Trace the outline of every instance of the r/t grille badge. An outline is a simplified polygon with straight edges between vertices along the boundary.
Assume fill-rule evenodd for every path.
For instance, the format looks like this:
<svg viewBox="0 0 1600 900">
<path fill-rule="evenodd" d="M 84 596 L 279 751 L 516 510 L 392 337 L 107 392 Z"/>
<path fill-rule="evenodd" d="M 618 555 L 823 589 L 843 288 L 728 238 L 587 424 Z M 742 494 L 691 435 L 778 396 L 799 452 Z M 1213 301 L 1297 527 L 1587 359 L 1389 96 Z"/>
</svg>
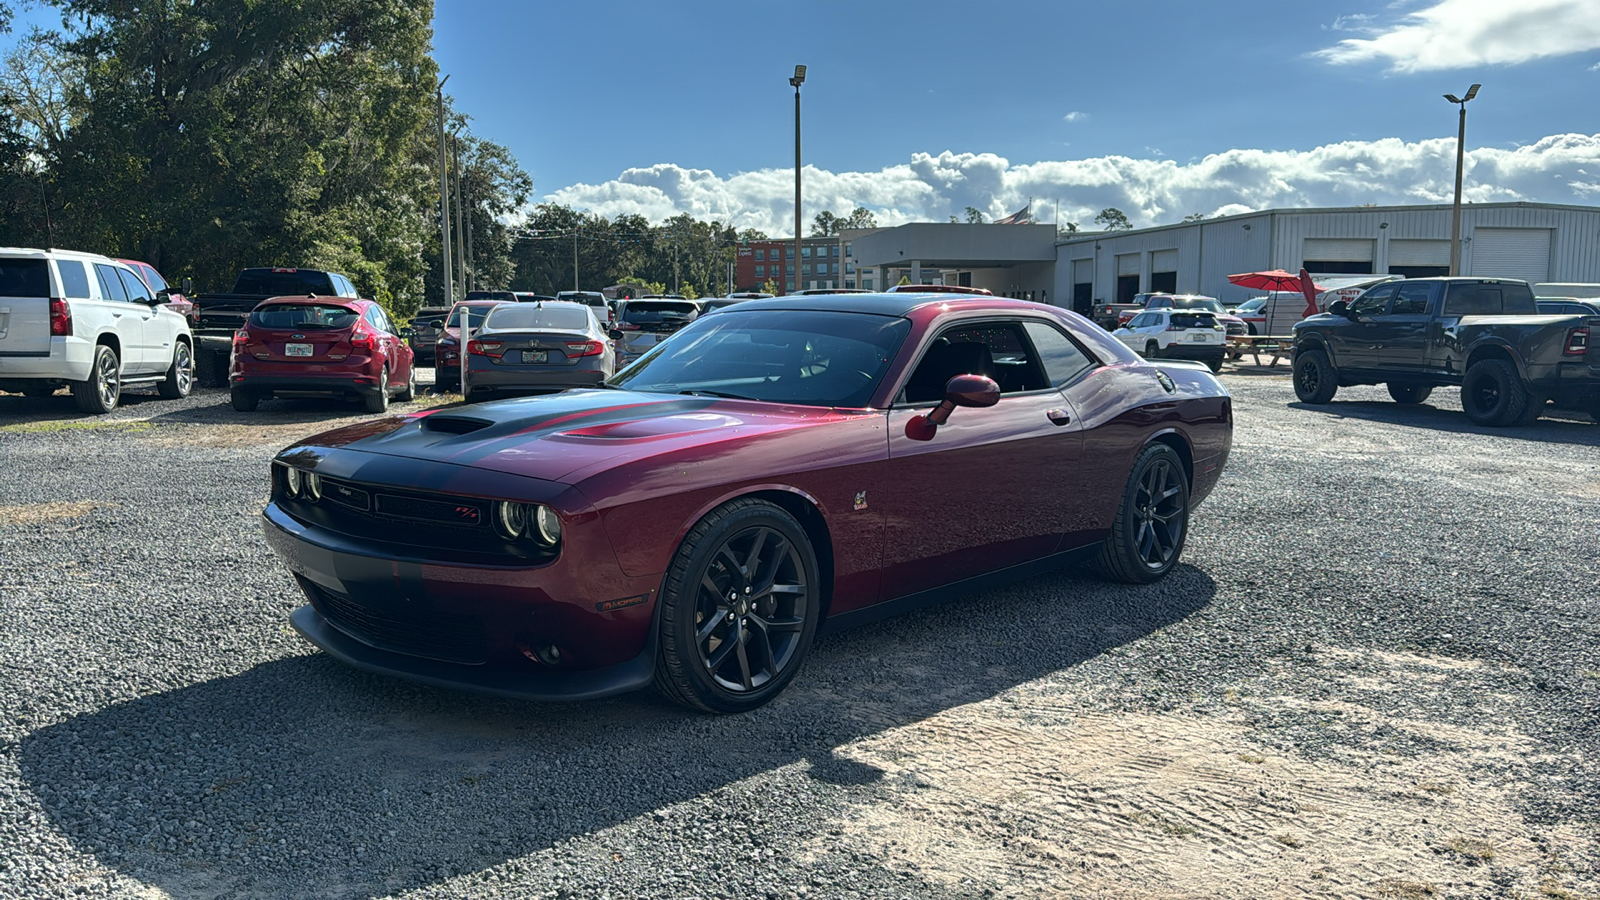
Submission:
<svg viewBox="0 0 1600 900">
<path fill-rule="evenodd" d="M 853 506 L 853 510 L 863 510 L 868 508 L 867 495 L 867 491 L 860 491 L 855 496 Z"/>
</svg>

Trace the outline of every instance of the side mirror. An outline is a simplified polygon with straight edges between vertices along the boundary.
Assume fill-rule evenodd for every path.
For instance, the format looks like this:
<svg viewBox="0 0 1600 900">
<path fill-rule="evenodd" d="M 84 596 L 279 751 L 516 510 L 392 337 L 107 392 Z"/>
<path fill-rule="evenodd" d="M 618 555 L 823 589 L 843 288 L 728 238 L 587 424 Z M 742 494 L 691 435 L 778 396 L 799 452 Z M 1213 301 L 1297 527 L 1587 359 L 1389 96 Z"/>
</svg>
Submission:
<svg viewBox="0 0 1600 900">
<path fill-rule="evenodd" d="M 182 293 L 188 295 L 193 293 L 193 278 L 185 276 L 182 281 Z"/>
<path fill-rule="evenodd" d="M 1347 316 L 1349 309 L 1348 301 L 1343 299 L 1339 299 L 1328 305 L 1326 311 L 1331 314 L 1341 316 Z"/>
<path fill-rule="evenodd" d="M 621 340 L 625 337 L 624 333 L 620 329 L 612 328 L 607 331 L 608 337 L 613 340 Z"/>
<path fill-rule="evenodd" d="M 955 376 L 947 383 L 945 400 L 927 414 L 913 417 L 906 424 L 906 435 L 910 440 L 927 441 L 933 439 L 939 425 L 945 424 L 955 407 L 987 408 L 997 404 L 1001 395 L 999 386 L 994 380 L 985 376 L 968 374 Z"/>
<path fill-rule="evenodd" d="M 170 287 L 166 287 L 156 292 L 152 301 L 153 304 L 161 304 L 170 302 L 175 291 Z"/>
</svg>

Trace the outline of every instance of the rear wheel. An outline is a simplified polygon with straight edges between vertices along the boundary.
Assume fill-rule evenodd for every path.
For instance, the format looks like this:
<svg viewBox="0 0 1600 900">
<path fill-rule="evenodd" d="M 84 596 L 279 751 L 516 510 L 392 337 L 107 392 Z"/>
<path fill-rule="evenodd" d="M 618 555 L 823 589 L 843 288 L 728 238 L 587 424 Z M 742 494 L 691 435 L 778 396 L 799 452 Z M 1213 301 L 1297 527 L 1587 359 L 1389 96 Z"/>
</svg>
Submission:
<svg viewBox="0 0 1600 900">
<path fill-rule="evenodd" d="M 120 397 L 120 361 L 117 353 L 111 346 L 97 345 L 88 379 L 82 382 L 73 382 L 71 386 L 76 405 L 81 411 L 93 414 L 108 414 L 116 408 Z"/>
<path fill-rule="evenodd" d="M 1414 404 L 1422 402 L 1430 396 L 1433 387 L 1425 385 L 1413 385 L 1394 383 L 1388 383 L 1387 388 L 1389 393 L 1396 402 L 1404 404 Z"/>
<path fill-rule="evenodd" d="M 1187 477 L 1180 456 L 1165 443 L 1153 443 L 1144 448 L 1135 460 L 1110 533 L 1102 545 L 1099 560 L 1102 571 L 1112 579 L 1133 583 L 1150 583 L 1163 577 L 1177 564 L 1186 540 L 1189 492 Z"/>
<path fill-rule="evenodd" d="M 1512 363 L 1499 359 L 1487 359 L 1471 364 L 1463 378 L 1461 400 L 1464 412 L 1476 424 L 1494 427 L 1502 427 L 1532 422 L 1542 410 L 1542 404 L 1530 396 Z"/>
<path fill-rule="evenodd" d="M 255 392 L 245 388 L 236 387 L 231 390 L 231 404 L 233 409 L 240 412 L 254 412 L 258 407 L 261 398 Z"/>
<path fill-rule="evenodd" d="M 165 399 L 180 399 L 188 396 L 192 389 L 194 381 L 194 359 L 188 344 L 181 341 L 176 344 L 172 361 L 166 374 L 166 378 L 158 387 L 159 395 Z"/>
<path fill-rule="evenodd" d="M 1143 354 L 1146 359 L 1156 359 L 1160 354 L 1159 344 L 1155 341 L 1148 341 Z"/>
<path fill-rule="evenodd" d="M 381 372 L 377 389 L 375 393 L 367 394 L 363 399 L 364 408 L 367 413 L 382 413 L 387 411 L 390 399 L 389 376 L 387 366 Z"/>
<path fill-rule="evenodd" d="M 228 360 L 226 356 L 217 352 L 203 348 L 194 355 L 195 363 L 194 378 L 200 384 L 207 387 L 227 387 L 227 378 Z"/>
<path fill-rule="evenodd" d="M 1293 366 L 1293 384 L 1298 399 L 1304 403 L 1322 404 L 1331 401 L 1338 388 L 1336 371 L 1322 350 L 1308 350 L 1296 353 Z"/>
<path fill-rule="evenodd" d="M 715 509 L 693 527 L 680 545 L 664 582 L 659 613 L 656 688 L 671 700 L 706 712 L 735 713 L 760 707 L 780 692 L 796 674 L 812 642 L 820 615 L 820 574 L 814 550 L 801 525 L 785 510 L 761 500 L 739 498 Z"/>
<path fill-rule="evenodd" d="M 1213 373 L 1220 373 L 1224 364 L 1224 358 L 1218 358 L 1207 361 L 1207 365 Z"/>
</svg>

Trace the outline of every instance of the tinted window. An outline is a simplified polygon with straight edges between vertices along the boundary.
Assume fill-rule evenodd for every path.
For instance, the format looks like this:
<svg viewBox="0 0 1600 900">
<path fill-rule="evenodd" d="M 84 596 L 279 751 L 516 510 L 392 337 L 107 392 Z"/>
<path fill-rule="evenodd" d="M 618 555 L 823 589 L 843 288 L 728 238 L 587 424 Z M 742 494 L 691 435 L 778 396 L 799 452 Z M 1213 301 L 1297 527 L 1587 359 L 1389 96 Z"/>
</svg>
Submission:
<svg viewBox="0 0 1600 900">
<path fill-rule="evenodd" d="M 488 312 L 496 307 L 491 306 L 475 307 L 456 306 L 452 312 L 446 327 L 451 328 L 459 328 L 464 310 L 467 317 L 469 330 L 480 328 Z"/>
<path fill-rule="evenodd" d="M 906 319 L 841 312 L 786 310 L 743 311 L 732 309 L 694 321 L 607 383 L 635 390 L 724 394 L 765 401 L 848 408 L 865 407 L 911 326 Z"/>
<path fill-rule="evenodd" d="M 559 300 L 577 302 L 596 307 L 605 307 L 606 301 L 602 294 L 590 292 L 559 292 L 555 297 Z"/>
<path fill-rule="evenodd" d="M 149 289 L 139 277 L 129 270 L 123 269 L 115 269 L 123 284 L 129 299 L 134 302 L 149 303 L 151 298 Z"/>
<path fill-rule="evenodd" d="M 1019 322 L 995 322 L 957 326 L 944 331 L 929 345 L 907 383 L 904 391 L 906 402 L 915 404 L 943 401 L 949 378 L 964 374 L 984 375 L 995 380 L 1003 395 L 1041 389 L 1049 386 L 1031 346 L 1023 338 Z"/>
<path fill-rule="evenodd" d="M 128 298 L 125 288 L 116 271 L 112 266 L 96 263 L 94 267 L 101 291 L 103 299 L 116 302 L 127 302 Z"/>
<path fill-rule="evenodd" d="M 1370 289 L 1355 300 L 1349 308 L 1352 312 L 1370 315 L 1377 315 L 1383 311 L 1394 294 L 1397 286 L 1393 284 L 1385 284 Z"/>
<path fill-rule="evenodd" d="M 91 295 L 87 272 L 83 263 L 75 260 L 57 260 L 57 268 L 62 284 L 63 291 L 65 298 L 89 299 Z M 0 295 L 11 296 L 19 296 L 1 288 Z M 12 261 L 0 260 L 0 273 L 3 273 L 5 264 Z"/>
<path fill-rule="evenodd" d="M 1220 302 L 1212 298 L 1194 297 L 1192 298 L 1179 298 L 1173 301 L 1173 307 L 1184 309 L 1206 310 L 1215 313 L 1224 313 L 1224 308 Z"/>
<path fill-rule="evenodd" d="M 1074 379 L 1081 373 L 1094 365 L 1094 361 L 1069 338 L 1053 326 L 1040 322 L 1027 322 L 1025 329 L 1037 352 L 1050 383 L 1058 387 Z"/>
<path fill-rule="evenodd" d="M 257 307 L 252 313 L 249 320 L 250 325 L 264 328 L 283 329 L 324 330 L 346 328 L 352 326 L 360 316 L 355 310 L 342 306 L 303 303 L 299 304 L 268 304 Z"/>
<path fill-rule="evenodd" d="M 468 292 L 463 299 L 468 300 L 472 300 L 487 299 L 514 302 L 518 300 L 518 296 L 510 291 L 473 290 Z"/>
<path fill-rule="evenodd" d="M 1429 303 L 1434 291 L 1434 285 L 1430 283 L 1402 283 L 1398 289 L 1395 301 L 1391 308 L 1391 315 L 1426 315 L 1429 310 Z"/>
<path fill-rule="evenodd" d="M 1217 324 L 1215 316 L 1211 314 L 1203 313 L 1178 312 L 1171 316 L 1170 323 L 1172 327 L 1186 329 L 1214 329 Z"/>
<path fill-rule="evenodd" d="M 594 318 L 588 307 L 510 305 L 495 308 L 485 323 L 485 328 L 500 329 L 552 330 L 565 331 L 586 331 Z"/>
<path fill-rule="evenodd" d="M 247 269 L 241 273 L 234 286 L 234 293 L 280 296 L 295 296 L 315 294 L 325 296 L 337 296 L 339 292 L 327 273 L 312 270 L 276 271 L 269 269 Z"/>
<path fill-rule="evenodd" d="M 1531 291 L 1524 282 L 1474 283 L 1451 282 L 1448 286 L 1443 315 L 1450 316 L 1510 314 L 1533 314 L 1537 312 L 1537 307 Z"/>
<path fill-rule="evenodd" d="M 682 318 L 696 314 L 698 307 L 692 302 L 630 301 L 624 307 L 622 321 L 631 324 L 647 324 L 658 323 L 666 319 L 675 317 Z"/>
</svg>

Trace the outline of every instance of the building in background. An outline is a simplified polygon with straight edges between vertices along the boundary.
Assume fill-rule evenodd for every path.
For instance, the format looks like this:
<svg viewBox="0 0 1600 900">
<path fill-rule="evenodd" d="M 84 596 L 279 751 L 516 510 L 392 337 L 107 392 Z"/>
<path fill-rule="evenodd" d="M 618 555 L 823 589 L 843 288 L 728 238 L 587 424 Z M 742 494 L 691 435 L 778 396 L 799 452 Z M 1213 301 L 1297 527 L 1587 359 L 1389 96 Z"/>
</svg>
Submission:
<svg viewBox="0 0 1600 900">
<path fill-rule="evenodd" d="M 735 272 L 736 289 L 740 291 L 760 291 L 768 281 L 779 288 L 775 293 L 787 293 L 798 289 L 844 287 L 845 247 L 838 236 L 802 238 L 798 268 L 799 288 L 795 286 L 796 268 L 793 258 L 794 245 L 792 240 L 761 240 L 739 243 L 737 250 Z"/>
</svg>

